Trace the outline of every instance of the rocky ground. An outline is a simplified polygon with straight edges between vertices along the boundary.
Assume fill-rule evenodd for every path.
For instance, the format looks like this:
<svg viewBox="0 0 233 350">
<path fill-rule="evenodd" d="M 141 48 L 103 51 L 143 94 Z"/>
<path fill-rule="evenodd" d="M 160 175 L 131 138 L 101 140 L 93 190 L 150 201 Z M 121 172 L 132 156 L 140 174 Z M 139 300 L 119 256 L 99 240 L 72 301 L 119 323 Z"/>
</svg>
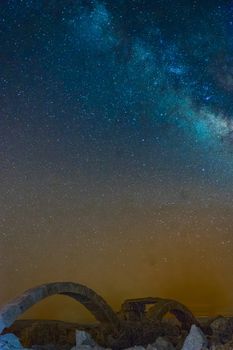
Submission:
<svg viewBox="0 0 233 350">
<path fill-rule="evenodd" d="M 18 350 L 23 349 L 46 350 L 104 350 L 106 349 L 96 336 L 98 328 L 98 325 L 84 325 L 54 321 L 42 321 L 22 320 L 16 322 L 11 328 L 7 329 L 3 335 L 0 335 L 0 350 Z M 200 321 L 200 328 L 193 324 L 189 332 L 183 330 L 178 322 L 173 319 L 162 322 L 160 328 L 160 333 L 155 332 L 154 340 L 147 344 L 140 345 L 140 341 L 137 340 L 136 345 L 126 349 L 137 350 L 205 350 L 209 349 L 214 350 L 233 350 L 233 318 L 228 318 L 220 316 L 212 320 L 205 319 Z"/>
</svg>

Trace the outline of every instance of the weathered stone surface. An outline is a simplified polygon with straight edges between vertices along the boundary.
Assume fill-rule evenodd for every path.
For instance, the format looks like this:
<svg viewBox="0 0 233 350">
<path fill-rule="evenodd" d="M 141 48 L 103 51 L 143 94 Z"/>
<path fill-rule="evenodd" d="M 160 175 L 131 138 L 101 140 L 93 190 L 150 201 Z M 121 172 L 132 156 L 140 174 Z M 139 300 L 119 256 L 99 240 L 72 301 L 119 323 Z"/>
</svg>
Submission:
<svg viewBox="0 0 233 350">
<path fill-rule="evenodd" d="M 29 308 L 41 300 L 49 296 L 57 294 L 63 294 L 71 297 L 75 299 L 81 303 L 95 316 L 98 321 L 108 323 L 112 325 L 112 327 L 118 329 L 120 322 L 117 316 L 111 308 L 103 299 L 103 298 L 87 287 L 76 283 L 66 282 L 57 282 L 43 285 L 27 291 L 19 297 L 15 299 L 1 309 L 0 310 L 0 333 L 7 327 L 11 326 L 15 320 Z"/>
<path fill-rule="evenodd" d="M 19 340 L 14 334 L 10 333 L 0 336 L 0 349 L 3 350 L 14 350 L 23 349 L 23 348 Z"/>
<path fill-rule="evenodd" d="M 54 321 L 32 320 L 17 320 L 7 331 L 15 334 L 19 338 L 21 342 L 24 347 L 31 348 L 35 345 L 41 345 L 54 344 L 60 349 L 62 345 L 68 344 L 68 350 L 75 344 L 75 332 L 79 325 L 78 324 L 68 323 L 60 321 Z"/>
<path fill-rule="evenodd" d="M 170 342 L 166 339 L 162 337 L 158 337 L 154 343 L 150 345 L 155 349 L 158 350 L 175 350 L 175 349 L 171 343 L 172 342 Z M 147 346 L 147 350 L 149 350 L 148 348 Z"/>
<path fill-rule="evenodd" d="M 229 319 L 222 316 L 220 316 L 217 318 L 212 322 L 211 321 L 210 327 L 213 333 L 212 336 L 214 342 L 217 343 L 226 343 L 230 341 L 232 337 L 232 333 L 233 329 L 232 319 Z"/>
<path fill-rule="evenodd" d="M 106 350 L 106 349 L 98 345 L 93 339 L 90 334 L 84 331 L 76 330 L 76 343 L 75 350 Z"/>
<path fill-rule="evenodd" d="M 233 348 L 233 341 L 231 341 L 225 344 L 216 344 L 211 346 L 210 349 L 213 350 L 232 350 Z"/>
<path fill-rule="evenodd" d="M 156 303 L 153 307 L 149 309 L 148 313 L 148 317 L 151 319 L 157 319 L 162 320 L 162 319 L 167 313 L 171 313 L 172 314 L 179 320 L 182 325 L 183 329 L 190 329 L 191 325 L 195 323 L 199 327 L 199 323 L 190 310 L 184 305 L 174 300 L 168 299 L 161 299 L 160 301 Z"/>
<path fill-rule="evenodd" d="M 188 335 L 185 340 L 183 345 L 182 350 L 200 350 L 208 346 L 208 342 L 204 334 L 201 330 L 201 329 L 196 326 L 197 325 L 192 325 L 192 326 Z"/>
<path fill-rule="evenodd" d="M 222 316 L 219 316 L 213 320 L 210 324 L 211 329 L 214 331 L 218 331 L 226 327 L 227 323 L 227 319 Z"/>
<path fill-rule="evenodd" d="M 93 347 L 97 345 L 96 344 L 94 340 L 92 338 L 90 334 L 84 331 L 76 330 L 76 347 L 80 347 L 82 345 L 88 345 Z"/>
<path fill-rule="evenodd" d="M 57 350 L 57 348 L 55 344 L 47 344 L 45 345 L 34 345 L 32 346 L 32 350 Z M 69 348 L 68 350 L 70 350 Z"/>
<path fill-rule="evenodd" d="M 124 320 L 133 321 L 139 321 L 145 317 L 151 320 L 157 320 L 161 321 L 164 316 L 168 313 L 173 314 L 180 322 L 185 329 L 190 329 L 192 324 L 200 325 L 198 321 L 187 307 L 179 302 L 171 299 L 167 299 L 155 297 L 146 297 L 148 298 L 129 299 L 125 300 L 121 307 L 121 309 L 119 313 L 119 317 Z M 145 311 L 147 305 L 152 305 L 146 313 Z"/>
<path fill-rule="evenodd" d="M 194 316 L 184 305 L 174 300 L 168 299 L 150 297 L 146 298 L 129 299 L 124 302 L 119 313 L 115 313 L 107 303 L 97 294 L 92 290 L 80 284 L 67 282 L 45 284 L 29 290 L 0 309 L 0 332 L 12 332 L 8 327 L 12 325 L 18 316 L 36 303 L 43 299 L 56 294 L 66 295 L 82 303 L 96 318 L 100 323 L 90 332 L 96 344 L 93 344 L 87 336 L 84 343 L 80 340 L 77 341 L 78 347 L 83 347 L 83 350 L 90 350 L 89 347 L 96 348 L 101 346 L 110 347 L 114 350 L 127 348 L 131 346 L 153 344 L 158 337 L 165 337 L 170 344 L 164 344 L 165 338 L 160 341 L 164 343 L 153 345 L 162 349 L 170 347 L 181 348 L 185 335 L 183 331 L 187 332 L 190 328 L 192 323 L 199 327 L 199 321 Z M 61 335 L 58 329 L 52 332 L 50 328 L 44 328 L 41 333 L 38 325 L 34 324 L 20 331 L 20 339 L 22 339 L 24 346 L 31 346 L 34 344 L 40 344 L 44 346 L 47 344 L 56 344 L 60 346 L 70 345 L 69 349 L 75 344 L 75 328 L 68 330 L 63 330 Z M 225 332 L 216 333 L 221 336 L 220 340 L 225 342 L 229 341 L 229 334 Z M 167 313 L 173 314 L 178 321 L 169 323 L 169 318 L 166 318 Z M 90 327 L 85 327 L 84 330 L 89 332 Z M 212 341 L 212 344 L 219 343 L 219 338 L 216 342 Z M 148 305 L 152 306 L 148 311 Z M 212 334 L 205 332 L 208 336 Z M 228 323 L 227 330 L 230 329 Z"/>
<path fill-rule="evenodd" d="M 146 348 L 146 350 L 155 350 L 155 348 L 151 345 L 153 344 L 148 344 Z"/>
<path fill-rule="evenodd" d="M 146 349 L 142 346 L 133 346 L 135 347 L 131 347 L 124 350 L 144 350 Z"/>
</svg>

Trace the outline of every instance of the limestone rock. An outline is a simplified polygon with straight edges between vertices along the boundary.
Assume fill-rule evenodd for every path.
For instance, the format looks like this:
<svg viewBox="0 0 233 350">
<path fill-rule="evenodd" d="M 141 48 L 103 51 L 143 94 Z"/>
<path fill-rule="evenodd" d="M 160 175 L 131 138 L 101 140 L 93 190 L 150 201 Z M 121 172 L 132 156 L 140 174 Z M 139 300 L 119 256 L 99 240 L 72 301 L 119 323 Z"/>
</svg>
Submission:
<svg viewBox="0 0 233 350">
<path fill-rule="evenodd" d="M 14 350 L 23 349 L 23 347 L 20 342 L 18 338 L 12 333 L 8 333 L 0 336 L 0 349 L 3 350 Z"/>
<path fill-rule="evenodd" d="M 54 344 L 48 344 L 44 345 L 32 345 L 32 350 L 57 350 L 57 346 Z"/>
<path fill-rule="evenodd" d="M 232 337 L 232 321 L 222 316 L 220 316 L 214 320 L 210 325 L 211 330 L 212 328 L 213 336 L 212 334 L 213 339 L 217 342 L 224 343 L 226 343 L 230 341 Z"/>
<path fill-rule="evenodd" d="M 197 325 L 192 325 L 192 326 L 188 335 L 185 340 L 183 345 L 182 350 L 200 350 L 206 347 L 208 343 L 206 338 L 204 334 L 201 330 L 201 329 L 196 326 Z"/>
<path fill-rule="evenodd" d="M 104 348 L 98 345 L 93 339 L 90 334 L 84 331 L 78 330 L 76 330 L 76 346 L 73 348 L 71 349 L 82 350 L 104 350 Z"/>
<path fill-rule="evenodd" d="M 142 346 L 138 345 L 136 346 L 135 346 L 125 349 L 126 350 L 144 350 L 146 349 Z"/>
<path fill-rule="evenodd" d="M 210 348 L 212 350 L 232 350 L 233 348 L 233 337 L 230 341 L 224 344 L 217 343 L 213 344 L 212 345 Z"/>
<path fill-rule="evenodd" d="M 211 328 L 213 332 L 218 332 L 226 328 L 227 324 L 227 319 L 222 316 L 219 316 L 213 320 L 210 325 Z"/>
<path fill-rule="evenodd" d="M 232 343 L 227 343 L 223 345 L 224 344 L 220 344 L 211 346 L 212 347 L 209 349 L 213 350 L 232 350 L 233 348 L 233 343 L 231 342 Z"/>
<path fill-rule="evenodd" d="M 147 345 L 146 350 L 155 350 L 155 349 L 152 344 L 148 344 L 148 347 Z"/>
<path fill-rule="evenodd" d="M 80 330 L 76 330 L 76 347 L 82 346 L 84 345 L 88 345 L 94 347 L 96 344 L 94 340 L 92 338 L 90 334 L 84 331 Z"/>
<path fill-rule="evenodd" d="M 152 344 L 151 344 L 154 349 L 159 350 L 173 350 L 175 349 L 171 343 L 166 339 L 162 337 L 158 337 L 154 343 Z M 149 350 L 148 348 L 147 350 Z"/>
</svg>

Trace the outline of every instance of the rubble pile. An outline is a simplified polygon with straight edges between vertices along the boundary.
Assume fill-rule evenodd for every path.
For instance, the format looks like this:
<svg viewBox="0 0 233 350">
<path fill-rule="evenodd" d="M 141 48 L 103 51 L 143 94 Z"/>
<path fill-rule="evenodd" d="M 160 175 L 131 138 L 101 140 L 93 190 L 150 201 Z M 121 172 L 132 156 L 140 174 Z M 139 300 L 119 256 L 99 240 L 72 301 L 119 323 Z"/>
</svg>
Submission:
<svg viewBox="0 0 233 350">
<path fill-rule="evenodd" d="M 233 350 L 233 318 L 218 317 L 210 322 L 209 321 L 208 328 L 204 323 L 199 327 L 194 324 L 188 331 L 183 329 L 178 323 L 171 319 L 161 323 L 160 325 L 159 332 L 155 328 L 155 340 L 146 344 L 141 344 L 137 338 L 136 345 L 129 347 L 123 347 L 120 341 L 117 342 L 115 338 L 112 347 L 104 346 L 97 341 L 98 338 L 95 327 L 89 328 L 89 332 L 82 330 L 71 331 L 73 336 L 66 340 L 63 336 L 59 341 L 53 340 L 51 337 L 49 343 L 41 342 L 41 344 L 33 344 L 29 347 L 25 347 L 25 338 L 18 338 L 14 333 L 6 333 L 0 336 L 0 349 L 3 350 L 73 350 L 115 350 L 119 349 L 134 350 L 208 350 Z M 18 332 L 18 335 L 23 334 L 23 332 Z M 60 324 L 60 330 L 63 328 Z M 36 339 L 34 333 L 34 341 Z M 131 341 L 135 343 L 133 338 Z M 40 330 L 44 329 L 41 326 Z M 109 343 L 112 342 L 110 338 Z"/>
</svg>

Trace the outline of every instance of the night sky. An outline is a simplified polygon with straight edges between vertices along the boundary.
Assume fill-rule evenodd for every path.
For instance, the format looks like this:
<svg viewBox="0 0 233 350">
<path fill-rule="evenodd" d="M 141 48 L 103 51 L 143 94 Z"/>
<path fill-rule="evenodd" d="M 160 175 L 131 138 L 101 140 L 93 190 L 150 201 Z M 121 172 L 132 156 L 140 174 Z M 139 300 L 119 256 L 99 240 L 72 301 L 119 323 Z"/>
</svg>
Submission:
<svg viewBox="0 0 233 350">
<path fill-rule="evenodd" d="M 156 296 L 174 298 L 186 304 L 196 314 L 233 314 L 233 99 L 233 1 L 210 0 L 98 0 L 94 1 L 68 0 L 9 0 L 0 2 L 0 277 L 1 283 L 0 304 L 38 284 L 55 281 L 71 281 L 85 284 L 99 293 L 117 310 L 125 298 Z M 89 313 L 72 301 L 63 297 L 54 297 L 33 308 L 26 316 L 70 320 L 89 320 Z"/>
</svg>

